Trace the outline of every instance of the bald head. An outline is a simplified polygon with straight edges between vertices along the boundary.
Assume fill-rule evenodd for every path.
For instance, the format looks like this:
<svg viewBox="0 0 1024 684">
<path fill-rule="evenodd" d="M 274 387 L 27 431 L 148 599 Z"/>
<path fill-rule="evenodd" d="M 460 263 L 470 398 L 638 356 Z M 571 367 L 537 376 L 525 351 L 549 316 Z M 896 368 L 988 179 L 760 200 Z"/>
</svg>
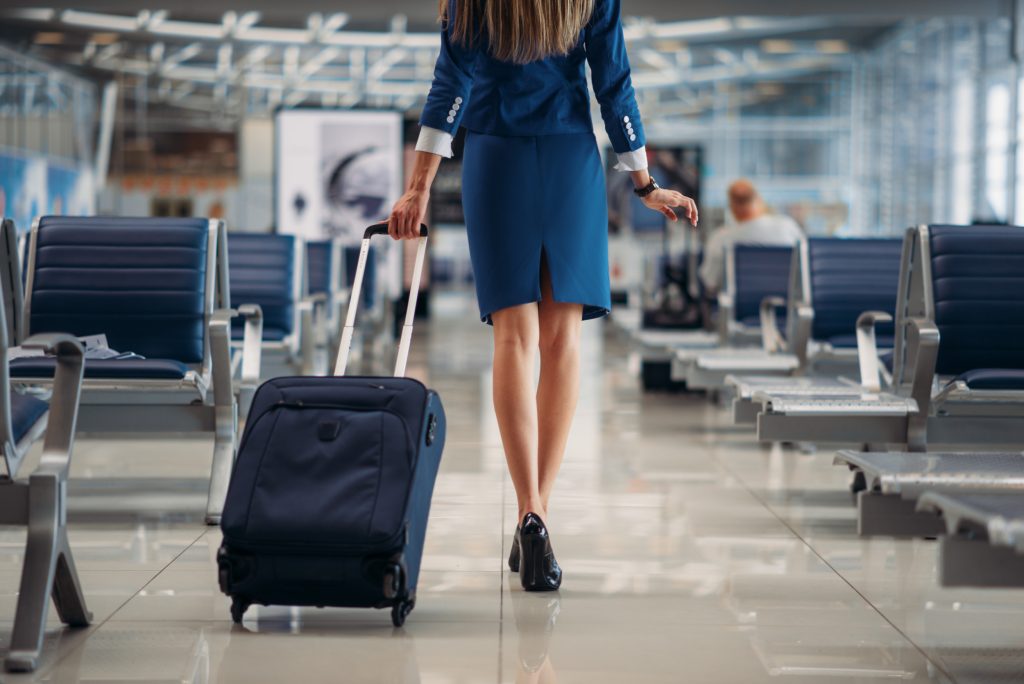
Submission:
<svg viewBox="0 0 1024 684">
<path fill-rule="evenodd" d="M 731 184 L 728 189 L 728 199 L 730 209 L 737 222 L 745 222 L 760 217 L 764 212 L 764 205 L 756 188 L 749 180 L 741 179 Z"/>
</svg>

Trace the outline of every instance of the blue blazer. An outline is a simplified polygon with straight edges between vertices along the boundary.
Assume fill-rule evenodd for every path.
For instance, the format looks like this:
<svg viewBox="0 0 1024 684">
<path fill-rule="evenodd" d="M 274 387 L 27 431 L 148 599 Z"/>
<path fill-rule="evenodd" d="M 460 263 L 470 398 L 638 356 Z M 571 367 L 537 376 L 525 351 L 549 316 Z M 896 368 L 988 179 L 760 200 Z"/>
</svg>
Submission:
<svg viewBox="0 0 1024 684">
<path fill-rule="evenodd" d="M 645 145 L 644 132 L 630 77 L 630 70 L 620 18 L 620 0 L 595 0 L 593 14 L 570 53 L 523 65 L 499 61 L 490 56 L 485 35 L 470 48 L 454 42 L 447 27 L 441 29 L 441 49 L 436 63 L 432 85 L 420 121 L 421 125 L 455 134 L 460 124 L 471 131 L 502 136 L 531 136 L 594 131 L 590 113 L 590 98 L 586 79 L 585 62 L 590 64 L 593 84 L 606 130 L 614 150 L 618 153 L 633 151 Z M 455 10 L 455 0 L 449 0 L 449 17 Z"/>
</svg>

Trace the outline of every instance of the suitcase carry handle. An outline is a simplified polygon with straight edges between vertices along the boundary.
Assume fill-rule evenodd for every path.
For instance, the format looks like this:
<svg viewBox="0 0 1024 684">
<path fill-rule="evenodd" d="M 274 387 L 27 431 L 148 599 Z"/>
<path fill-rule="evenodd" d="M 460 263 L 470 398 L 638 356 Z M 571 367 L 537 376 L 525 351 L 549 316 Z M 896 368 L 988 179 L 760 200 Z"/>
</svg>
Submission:
<svg viewBox="0 0 1024 684">
<path fill-rule="evenodd" d="M 364 232 L 363 239 L 366 240 L 378 235 L 387 235 L 389 232 L 387 223 L 379 223 L 368 226 Z M 421 223 L 420 230 L 420 237 L 427 237 L 429 232 L 427 226 Z"/>
<path fill-rule="evenodd" d="M 361 297 L 361 290 L 366 268 L 371 238 L 376 235 L 388 235 L 388 223 L 379 223 L 370 226 L 365 230 L 361 243 L 355 275 L 350 293 L 345 322 L 334 371 L 334 376 L 343 376 L 347 367 L 351 346 L 358 304 Z M 394 376 L 399 377 L 404 375 L 408 358 L 417 301 L 425 258 L 428 230 L 426 225 L 421 224 L 409 298 L 395 365 Z"/>
</svg>

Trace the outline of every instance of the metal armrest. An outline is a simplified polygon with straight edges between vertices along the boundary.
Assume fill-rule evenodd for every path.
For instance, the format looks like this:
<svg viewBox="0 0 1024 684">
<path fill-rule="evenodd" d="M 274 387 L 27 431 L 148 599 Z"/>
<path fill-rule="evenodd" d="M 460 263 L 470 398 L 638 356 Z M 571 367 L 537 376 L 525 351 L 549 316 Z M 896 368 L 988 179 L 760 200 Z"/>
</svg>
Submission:
<svg viewBox="0 0 1024 684">
<path fill-rule="evenodd" d="M 768 296 L 762 299 L 759 310 L 762 344 L 764 350 L 769 353 L 775 353 L 785 348 L 785 340 L 778 327 L 776 309 L 787 307 L 787 301 L 781 297 L 775 296 Z"/>
<path fill-rule="evenodd" d="M 733 320 L 733 314 L 734 304 L 732 294 L 724 291 L 718 294 L 718 313 L 717 326 L 720 344 L 724 345 L 728 343 L 731 324 Z"/>
<path fill-rule="evenodd" d="M 910 396 L 917 403 L 918 411 L 909 417 L 907 443 L 909 451 L 922 451 L 926 450 L 927 430 L 927 422 L 931 407 L 931 397 L 938 355 L 940 336 L 938 328 L 931 320 L 919 318 L 911 318 L 908 322 L 907 340 L 908 350 L 908 358 L 912 360 L 912 377 Z"/>
<path fill-rule="evenodd" d="M 788 342 L 789 350 L 797 357 L 801 369 L 805 369 L 809 358 L 809 346 L 814 316 L 814 308 L 804 303 L 796 305 L 791 315 L 795 316 L 795 320 L 791 322 L 792 337 Z"/>
<path fill-rule="evenodd" d="M 212 369 L 212 381 L 214 396 L 214 404 L 218 407 L 231 407 L 234 403 L 233 385 L 231 371 L 231 320 L 239 313 L 233 309 L 216 309 L 211 316 L 209 323 L 209 329 Z"/>
<path fill-rule="evenodd" d="M 59 333 L 35 334 L 21 343 L 23 347 L 29 349 L 39 349 L 56 356 L 56 361 L 53 388 L 49 409 L 49 415 L 41 460 L 33 475 L 52 473 L 62 480 L 66 478 L 69 466 L 76 424 L 83 373 L 84 349 L 80 341 L 71 335 Z"/>
<path fill-rule="evenodd" d="M 892 316 L 886 312 L 876 311 L 869 311 L 861 314 L 858 318 L 856 324 L 856 337 L 861 384 L 866 391 L 877 392 L 881 390 L 880 373 L 880 368 L 876 338 L 876 325 L 880 323 L 888 323 L 893 320 Z"/>
<path fill-rule="evenodd" d="M 258 384 L 260 378 L 262 349 L 263 317 L 261 306 L 255 304 L 243 304 L 237 308 L 237 315 L 244 319 L 244 328 L 240 380 L 243 387 Z"/>
</svg>

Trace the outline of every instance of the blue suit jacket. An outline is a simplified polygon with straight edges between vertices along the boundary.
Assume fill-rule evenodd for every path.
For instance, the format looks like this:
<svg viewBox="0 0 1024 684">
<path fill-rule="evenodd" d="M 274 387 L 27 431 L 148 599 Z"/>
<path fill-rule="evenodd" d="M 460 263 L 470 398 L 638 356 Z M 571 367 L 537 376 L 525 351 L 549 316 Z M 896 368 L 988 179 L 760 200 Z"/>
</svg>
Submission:
<svg viewBox="0 0 1024 684">
<path fill-rule="evenodd" d="M 523 65 L 499 61 L 489 55 L 485 36 L 470 48 L 452 41 L 447 27 L 442 27 L 440 53 L 436 62 L 433 82 L 419 123 L 454 135 L 460 125 L 480 133 L 509 136 L 530 136 L 593 131 L 588 87 L 586 82 L 585 61 L 590 64 L 593 84 L 609 139 L 616 153 L 637 150 L 646 142 L 630 76 L 630 70 L 620 18 L 620 0 L 595 0 L 593 14 L 570 53 Z M 455 1 L 449 0 L 449 17 L 455 10 Z"/>
</svg>

